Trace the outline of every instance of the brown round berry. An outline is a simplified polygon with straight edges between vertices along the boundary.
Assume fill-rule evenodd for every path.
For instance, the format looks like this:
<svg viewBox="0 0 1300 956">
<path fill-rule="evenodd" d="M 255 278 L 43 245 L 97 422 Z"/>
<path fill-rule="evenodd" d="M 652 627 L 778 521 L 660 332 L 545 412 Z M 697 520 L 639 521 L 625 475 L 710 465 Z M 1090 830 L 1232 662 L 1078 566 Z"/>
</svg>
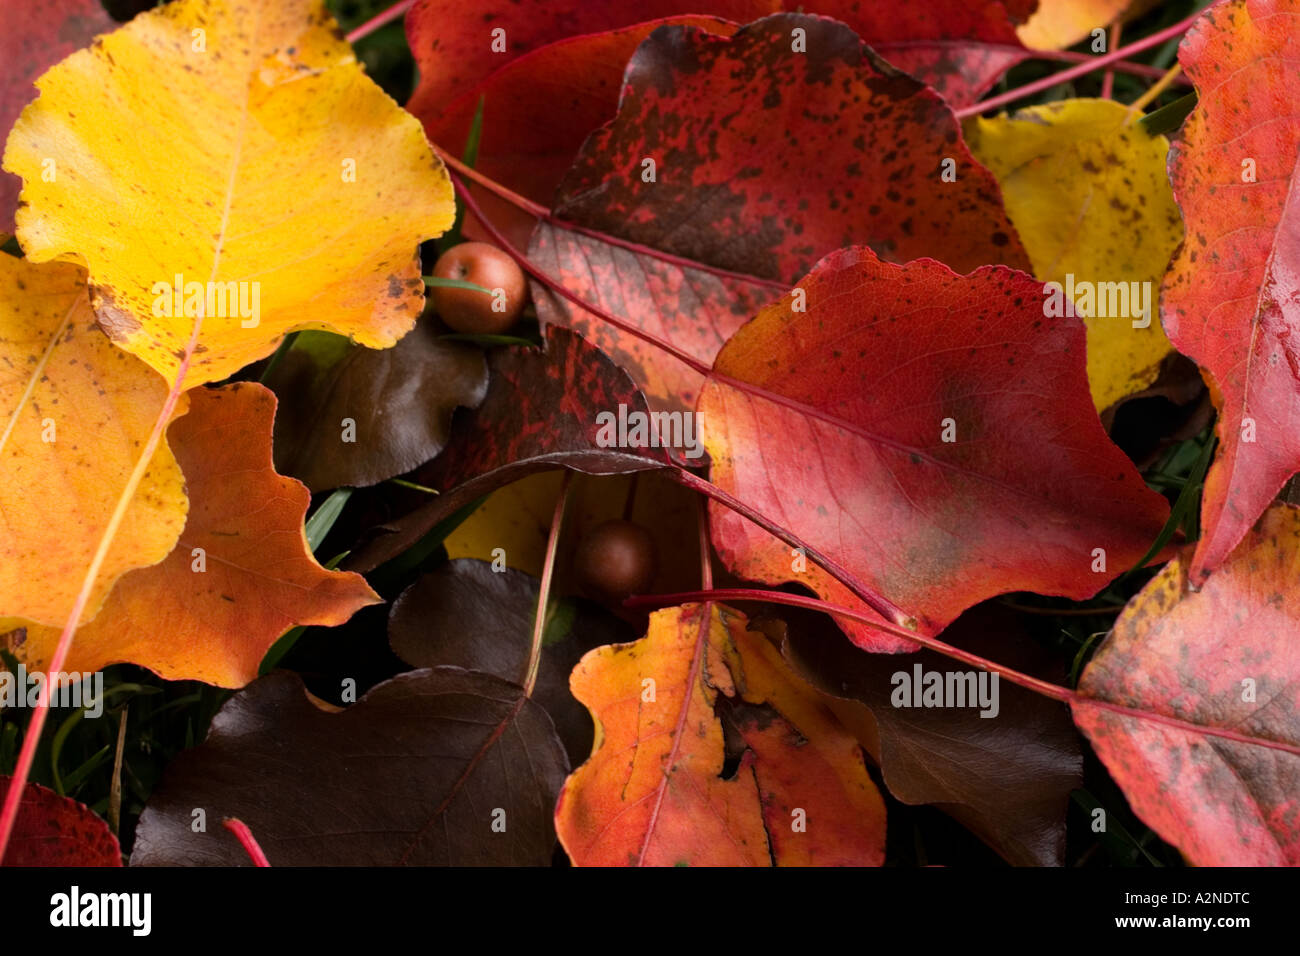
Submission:
<svg viewBox="0 0 1300 956">
<path fill-rule="evenodd" d="M 430 290 L 434 306 L 446 325 L 458 332 L 472 334 L 498 334 L 507 330 L 516 322 L 524 307 L 526 296 L 526 282 L 524 274 L 516 262 L 499 248 L 483 242 L 466 242 L 453 247 L 439 257 L 432 272 L 435 277 L 467 281 L 492 291 L 488 294 L 469 289 L 433 286 Z"/>
<path fill-rule="evenodd" d="M 653 583 L 657 568 L 656 548 L 651 535 L 641 526 L 624 520 L 610 520 L 592 530 L 581 542 L 574 560 L 574 570 L 580 585 L 590 594 L 609 604 L 617 604 L 632 594 L 646 592 Z"/>
</svg>

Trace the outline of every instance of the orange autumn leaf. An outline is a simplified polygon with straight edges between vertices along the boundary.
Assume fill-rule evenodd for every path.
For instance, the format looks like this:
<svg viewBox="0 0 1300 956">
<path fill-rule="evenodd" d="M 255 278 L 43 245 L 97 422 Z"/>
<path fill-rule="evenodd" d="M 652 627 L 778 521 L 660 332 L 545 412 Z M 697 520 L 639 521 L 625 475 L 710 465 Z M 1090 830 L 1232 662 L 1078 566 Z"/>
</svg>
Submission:
<svg viewBox="0 0 1300 956">
<path fill-rule="evenodd" d="M 857 743 L 810 688 L 788 672 L 776 651 L 761 634 L 748 632 L 746 617 L 729 608 L 711 604 L 666 609 L 652 614 L 647 636 L 635 643 L 602 647 L 587 654 L 570 677 L 572 693 L 590 709 L 598 727 L 593 756 L 567 779 L 556 807 L 556 826 L 561 842 L 575 865 L 879 865 L 884 857 L 885 810 L 882 798 L 868 775 Z M 745 747 L 734 776 L 723 777 L 726 749 L 721 712 Z"/>
<path fill-rule="evenodd" d="M 370 347 L 390 347 L 411 328 L 424 303 L 416 245 L 450 227 L 455 212 L 446 170 L 433 156 L 420 125 L 366 76 L 319 0 L 179 0 L 138 17 L 55 66 L 37 81 L 40 97 L 26 108 L 9 136 L 3 166 L 24 179 L 16 235 L 32 260 L 75 259 L 87 263 L 99 320 L 115 341 L 173 381 L 183 376 L 188 386 L 217 381 L 271 352 L 279 338 L 296 328 L 337 330 Z"/>
<path fill-rule="evenodd" d="M 191 413 L 172 426 L 171 439 L 190 491 L 191 514 L 176 548 L 162 564 L 124 575 L 95 620 L 77 631 L 65 669 L 88 672 L 122 660 L 146 666 L 168 680 L 192 679 L 227 687 L 241 686 L 255 678 L 265 652 L 288 627 L 298 624 L 332 626 L 347 620 L 358 608 L 380 601 L 359 574 L 322 569 L 308 549 L 302 525 L 311 495 L 298 480 L 276 474 L 271 461 L 271 435 L 276 403 L 272 392 L 255 382 L 190 391 Z M 31 626 L 10 638 L 14 650 L 33 670 L 45 666 L 59 637 L 59 628 Z"/>
<path fill-rule="evenodd" d="M 0 625 L 18 618 L 61 627 L 68 617 L 109 518 L 167 397 L 164 380 L 137 359 L 114 347 L 97 326 L 87 294 L 85 271 L 71 264 L 38 265 L 0 253 Z M 186 521 L 187 501 L 182 473 L 166 442 L 160 442 L 92 589 L 83 620 L 92 618 L 119 577 L 131 569 L 157 564 L 171 551 Z"/>
</svg>

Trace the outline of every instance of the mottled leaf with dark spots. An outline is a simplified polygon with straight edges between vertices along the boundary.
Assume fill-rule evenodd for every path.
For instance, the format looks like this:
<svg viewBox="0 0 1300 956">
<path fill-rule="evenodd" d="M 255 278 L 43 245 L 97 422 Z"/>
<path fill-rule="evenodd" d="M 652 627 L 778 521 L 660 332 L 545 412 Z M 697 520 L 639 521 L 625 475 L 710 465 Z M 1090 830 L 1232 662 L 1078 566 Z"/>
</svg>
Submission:
<svg viewBox="0 0 1300 956">
<path fill-rule="evenodd" d="M 1300 508 L 1278 502 L 1267 512 L 1230 557 L 1195 591 L 1189 590 L 1191 548 L 1169 564 L 1130 602 L 1082 676 L 1078 689 L 1085 699 L 1073 704 L 1075 718 L 1138 815 L 1163 839 L 1177 846 L 1192 865 L 1300 865 L 1300 755 L 1266 746 L 1269 741 L 1300 748 L 1300 605 L 1295 586 L 1300 567 Z M 1235 740 L 1101 708 L 1087 697 L 1234 734 Z"/>
<path fill-rule="evenodd" d="M 176 757 L 140 818 L 131 865 L 248 865 L 247 855 L 218 822 L 234 816 L 248 825 L 273 866 L 482 865 L 548 865 L 556 841 L 551 813 L 569 764 L 549 718 L 539 705 L 523 697 L 520 687 L 494 676 L 452 666 L 405 673 L 381 684 L 341 712 L 329 713 L 312 704 L 297 676 L 280 672 L 260 679 L 233 697 L 217 714 L 205 743 Z M 193 810 L 204 809 L 208 823 L 206 832 L 193 832 Z"/>
<path fill-rule="evenodd" d="M 762 311 L 722 349 L 699 406 L 714 482 L 835 562 L 930 633 L 939 632 L 965 609 L 996 594 L 1021 590 L 1084 599 L 1141 558 L 1162 527 L 1169 508 L 1105 434 L 1094 409 L 1086 380 L 1084 324 L 1076 317 L 1045 317 L 1043 287 L 1027 275 L 994 265 L 961 277 L 932 259 L 901 266 L 883 262 L 859 247 L 833 253 L 800 282 L 807 311 L 797 311 L 792 294 Z M 811 564 L 803 571 L 789 549 L 729 509 L 711 506 L 714 547 L 741 577 L 775 583 L 800 580 L 836 603 L 853 603 L 852 593 Z M 911 650 L 910 642 L 846 621 L 848 635 L 866 650 Z"/>
<path fill-rule="evenodd" d="M 84 805 L 37 784 L 29 783 L 24 788 L 13 833 L 3 860 L 5 866 L 32 867 L 120 867 L 122 863 L 118 841 L 104 820 Z M 4 799 L 12 783 L 12 778 L 0 775 L 0 802 Z"/>
<path fill-rule="evenodd" d="M 104 10 L 99 0 L 47 0 L 38 4 L 25 0 L 3 0 L 0 4 L 4 27 L 0 34 L 0 61 L 5 65 L 0 74 L 0 142 L 6 137 L 22 110 L 37 94 L 33 81 L 60 60 L 90 43 L 94 36 L 114 29 L 117 25 Z M 14 233 L 14 213 L 22 183 L 19 176 L 0 170 L 0 236 Z"/>
<path fill-rule="evenodd" d="M 582 297 L 709 362 L 727 338 L 763 303 L 835 248 L 860 243 L 897 262 L 932 255 L 963 272 L 994 261 L 1027 268 L 1029 261 L 1003 208 L 996 180 L 968 152 L 953 114 L 940 96 L 881 60 L 847 26 L 828 19 L 784 13 L 750 24 L 728 39 L 686 27 L 663 27 L 642 44 L 629 64 L 618 116 L 588 139 L 558 193 L 554 212 L 564 220 L 690 261 L 668 261 L 548 222 L 538 227 L 530 251 L 541 267 Z M 534 294 L 542 320 L 579 328 L 635 376 L 654 403 L 689 408 L 699 390 L 699 376 L 672 357 L 539 288 Z M 806 31 L 806 53 L 792 50 L 794 30 Z M 956 181 L 942 181 L 948 165 Z"/>
<path fill-rule="evenodd" d="M 393 603 L 389 624 L 389 642 L 400 657 L 417 668 L 450 665 L 486 672 L 521 685 L 526 675 L 538 594 L 538 579 L 509 567 L 497 573 L 488 562 L 462 559 L 446 563 L 416 581 Z M 631 642 L 639 636 L 631 626 L 589 601 L 551 598 L 539 673 L 533 697 L 549 714 L 574 766 L 590 756 L 594 728 L 586 708 L 579 704 L 569 691 L 569 675 L 584 653 L 600 645 Z"/>
<path fill-rule="evenodd" d="M 440 521 L 495 489 L 537 471 L 567 468 L 590 474 L 619 474 L 668 466 L 663 449 L 602 447 L 596 442 L 600 428 L 595 417 L 603 411 L 616 415 L 620 405 L 645 414 L 647 405 L 628 375 L 574 331 L 553 328 L 547 332 L 545 348 L 513 347 L 493 350 L 489 357 L 490 385 L 486 397 L 476 410 L 459 414 L 453 424 L 453 436 L 446 451 L 416 475 L 419 481 L 444 493 L 401 519 L 378 528 L 379 535 L 345 564 L 355 570 L 369 570 L 403 552 Z"/>
<path fill-rule="evenodd" d="M 451 102 L 431 99 L 418 90 L 408 107 L 423 121 L 430 140 L 457 155 L 462 151 L 482 100 L 483 124 L 475 169 L 538 203 L 547 205 L 587 135 L 616 115 L 625 65 L 642 40 L 661 25 L 679 23 L 694 25 L 713 33 L 729 35 L 739 27 L 728 21 L 702 16 L 684 16 L 633 24 L 599 33 L 567 37 L 510 60 L 477 84 L 457 89 Z M 536 222 L 532 215 L 480 188 L 471 186 L 487 217 L 520 248 L 525 247 Z"/>
<path fill-rule="evenodd" d="M 303 332 L 266 381 L 279 397 L 274 446 L 277 470 L 301 479 L 314 493 L 340 486 L 368 486 L 404 473 L 435 457 L 447 443 L 455 407 L 475 407 L 487 390 L 487 366 L 481 350 L 464 344 L 440 340 L 432 324 L 422 321 L 393 348 L 378 350 L 350 344 L 345 338 L 325 332 Z M 351 421 L 354 441 L 345 441 L 345 423 Z"/>
<path fill-rule="evenodd" d="M 1013 865 L 1056 866 L 1064 864 L 1066 810 L 1071 790 L 1081 786 L 1080 740 L 1065 706 L 1002 680 L 997 685 L 997 713 L 980 717 L 980 707 L 900 708 L 893 705 L 896 672 L 912 675 L 917 664 L 926 672 L 980 673 L 928 650 L 905 656 L 867 655 L 843 638 L 823 614 L 782 607 L 773 612 L 786 622 L 772 621 L 784 634 L 783 653 L 798 673 L 826 694 L 861 702 L 869 711 L 872 732 L 862 743 L 874 754 L 892 796 L 909 804 L 934 804 L 974 832 Z M 982 605 L 964 614 L 942 634 L 944 641 L 1017 669 L 1059 681 L 1061 673 L 1049 673 L 1048 656 L 1024 631 L 1013 614 L 994 605 Z"/>
</svg>

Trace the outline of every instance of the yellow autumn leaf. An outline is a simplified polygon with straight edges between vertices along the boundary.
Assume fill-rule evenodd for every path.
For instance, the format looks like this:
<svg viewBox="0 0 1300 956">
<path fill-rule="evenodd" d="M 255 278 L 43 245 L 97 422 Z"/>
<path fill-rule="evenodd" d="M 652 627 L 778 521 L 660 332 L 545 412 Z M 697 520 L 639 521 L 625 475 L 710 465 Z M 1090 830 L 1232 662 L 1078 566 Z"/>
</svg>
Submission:
<svg viewBox="0 0 1300 956">
<path fill-rule="evenodd" d="M 9 137 L 3 167 L 24 177 L 16 235 L 32 261 L 73 260 L 87 264 L 99 321 L 114 340 L 176 383 L 185 357 L 192 354 L 186 386 L 219 380 L 270 352 L 283 334 L 302 327 L 338 331 L 369 347 L 389 347 L 411 328 L 424 303 L 416 245 L 451 226 L 455 208 L 447 172 L 432 153 L 420 125 L 368 78 L 319 0 L 181 0 L 143 14 L 55 66 L 37 81 L 40 97 L 25 109 Z"/>
<path fill-rule="evenodd" d="M 1161 361 L 1172 350 L 1160 323 L 1157 298 L 1160 282 L 1184 231 L 1165 171 L 1168 141 L 1148 135 L 1137 122 L 1126 125 L 1127 108 L 1110 100 L 1076 99 L 1041 105 L 991 119 L 973 118 L 965 126 L 967 140 L 978 159 L 994 173 L 1002 189 L 1005 205 L 1029 255 L 1036 278 L 1057 283 L 1084 309 L 1086 293 L 1096 314 L 1083 318 L 1087 326 L 1087 369 L 1093 400 L 1099 411 L 1155 382 Z M 1142 301 L 1150 313 L 1136 319 Z"/>
<path fill-rule="evenodd" d="M 94 321 L 82 268 L 64 263 L 38 265 L 0 253 L 0 628 L 14 627 L 17 618 L 62 627 L 69 616 L 100 539 L 169 392 L 162 378 L 140 361 L 113 346 Z M 188 505 L 181 470 L 165 441 L 159 443 L 93 587 L 83 620 L 91 620 L 118 578 L 130 569 L 158 564 L 170 553 L 185 524 Z M 185 412 L 188 400 L 182 395 L 174 418 Z"/>
<path fill-rule="evenodd" d="M 1027 21 L 1016 29 L 1017 36 L 1027 48 L 1041 50 L 1063 49 L 1091 36 L 1095 29 L 1105 30 L 1133 4 L 1133 0 L 1039 0 L 1037 8 Z M 1098 52 L 1106 52 L 1104 48 Z"/>
</svg>

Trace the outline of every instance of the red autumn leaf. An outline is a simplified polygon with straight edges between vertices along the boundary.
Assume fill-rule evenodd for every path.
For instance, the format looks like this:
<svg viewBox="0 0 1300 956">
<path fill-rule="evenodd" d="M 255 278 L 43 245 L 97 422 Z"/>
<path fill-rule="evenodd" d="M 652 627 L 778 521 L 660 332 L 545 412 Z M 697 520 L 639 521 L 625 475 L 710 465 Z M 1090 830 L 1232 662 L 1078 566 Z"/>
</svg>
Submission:
<svg viewBox="0 0 1300 956">
<path fill-rule="evenodd" d="M 885 59 L 940 92 L 954 108 L 975 103 L 1005 71 L 1032 55 L 1018 39 L 1015 26 L 1026 21 L 1037 5 L 1037 0 L 932 0 L 903 3 L 873 3 L 860 0 L 823 0 L 805 10 L 843 20 Z"/>
<path fill-rule="evenodd" d="M 964 272 L 991 261 L 1028 268 L 1028 260 L 1003 209 L 996 181 L 968 152 L 950 109 L 937 94 L 881 61 L 845 26 L 829 19 L 780 14 L 747 26 L 728 39 L 681 27 L 662 28 L 643 43 L 630 63 L 618 117 L 588 139 L 559 191 L 555 212 L 566 221 L 691 261 L 670 261 L 544 221 L 530 248 L 540 267 L 575 293 L 709 363 L 727 338 L 778 290 L 836 248 L 858 242 L 900 262 L 930 254 Z M 542 320 L 576 327 L 632 373 L 654 404 L 690 407 L 701 378 L 678 359 L 538 288 L 537 307 Z M 806 53 L 792 52 L 792 31 L 806 31 Z M 947 167 L 957 179 L 942 181 Z"/>
<path fill-rule="evenodd" d="M 715 483 L 851 572 L 864 586 L 913 617 L 924 632 L 937 633 L 965 609 L 993 595 L 1020 590 L 1086 599 L 1141 558 L 1162 527 L 1168 508 L 1163 497 L 1147 489 L 1132 464 L 1106 436 L 1093 408 L 1086 379 L 1084 325 L 1077 317 L 1045 317 L 1043 287 L 1030 277 L 996 265 L 962 276 L 929 259 L 901 266 L 880 262 L 868 249 L 846 249 L 829 256 L 786 297 L 765 309 L 724 346 L 700 401 L 700 413 Z M 837 604 L 851 602 L 846 590 L 813 567 L 797 574 L 788 549 L 730 510 L 713 507 L 714 545 L 732 569 L 745 578 L 779 583 L 800 578 Z M 871 650 L 908 650 L 908 642 L 858 625 L 844 625 L 856 644 Z M 791 309 L 798 294 L 806 295 L 806 312 Z"/>
<path fill-rule="evenodd" d="M 1175 195 L 1186 226 L 1186 237 L 1166 276 L 1161 299 L 1161 317 L 1172 344 L 1200 364 L 1217 392 L 1219 449 L 1206 479 L 1202 510 L 1203 533 L 1189 572 L 1199 581 L 1226 558 L 1290 476 L 1300 470 L 1300 168 L 1295 164 L 1300 138 L 1300 4 L 1295 0 L 1235 0 L 1212 7 L 1190 30 L 1180 49 L 1180 61 L 1198 91 L 1198 102 L 1172 152 L 1169 167 Z"/>
<path fill-rule="evenodd" d="M 1279 503 L 1268 511 L 1235 552 L 1195 591 L 1190 590 L 1190 549 L 1168 565 L 1130 603 L 1084 673 L 1078 689 L 1083 696 L 1234 734 L 1235 738 L 1206 734 L 1076 700 L 1073 716 L 1141 818 L 1165 840 L 1177 846 L 1192 865 L 1297 865 L 1300 861 L 1300 723 L 1300 657 L 1295 640 L 1300 631 L 1300 604 L 1294 587 L 1300 562 L 1300 509 Z M 1290 752 L 1266 746 L 1269 741 L 1290 746 Z"/>
<path fill-rule="evenodd" d="M 589 34 L 620 30 L 641 22 L 684 16 L 711 16 L 743 24 L 787 9 L 841 19 L 886 59 L 942 92 L 955 106 L 975 102 L 999 75 L 1028 55 L 1014 29 L 1033 12 L 1037 0 L 911 0 L 904 4 L 884 4 L 850 0 L 819 0 L 810 4 L 777 0 L 647 0 L 633 5 L 619 0 L 485 0 L 471 8 L 454 0 L 419 0 L 406 15 L 406 35 L 420 72 L 420 82 L 407 107 L 420 118 L 435 116 L 467 91 L 476 88 L 494 71 L 549 44 Z"/>
<path fill-rule="evenodd" d="M 676 23 L 690 25 L 721 35 L 732 35 L 738 25 L 720 19 L 698 16 L 684 16 L 641 23 L 597 34 L 572 37 L 542 47 L 512 60 L 447 103 L 432 100 L 419 89 L 407 107 L 423 121 L 430 140 L 458 155 L 467 139 L 481 98 L 483 103 L 483 126 L 475 169 L 539 204 L 547 205 L 586 137 L 616 115 L 625 66 L 641 42 L 659 26 Z M 483 191 L 479 196 L 486 214 L 516 245 L 525 246 L 536 221 L 532 215 Z"/>
<path fill-rule="evenodd" d="M 2 863 L 6 866 L 45 867 L 121 867 L 121 852 L 117 840 L 103 819 L 85 806 L 34 783 L 28 783 L 24 788 L 14 832 Z M 0 775 L 0 802 L 12 785 L 12 778 Z"/>
<path fill-rule="evenodd" d="M 0 0 L 0 16 L 5 24 L 0 36 L 0 61 L 6 66 L 0 73 L 0 142 L 6 137 L 24 107 L 37 96 L 33 81 L 53 65 L 90 42 L 95 35 L 113 30 L 117 25 L 105 12 L 100 0 L 51 0 L 35 4 L 27 0 Z M 0 236 L 14 232 L 14 213 L 22 183 L 19 176 L 0 170 Z"/>
<path fill-rule="evenodd" d="M 485 113 L 475 169 L 539 204 L 547 205 L 586 137 L 616 114 L 624 71 L 638 44 L 658 27 L 673 24 L 693 25 L 718 35 L 731 36 L 739 25 L 707 14 L 725 14 L 753 20 L 778 10 L 779 5 L 758 0 L 748 4 L 660 4 L 681 15 L 639 23 L 627 20 L 603 32 L 556 36 L 553 41 L 520 54 L 511 43 L 505 53 L 486 58 L 477 55 L 466 67 L 475 71 L 486 62 L 496 69 L 468 85 L 444 89 L 447 11 L 428 3 L 416 5 L 408 17 L 408 29 L 422 41 L 436 33 L 436 48 L 413 44 L 415 50 L 427 49 L 430 67 L 407 107 L 424 122 L 429 139 L 458 154 L 466 141 L 481 99 Z M 1016 37 L 1015 24 L 1024 20 L 1035 1 L 1013 0 L 1010 13 L 999 0 L 972 5 L 966 0 L 934 0 L 900 7 L 825 0 L 807 10 L 846 22 L 883 58 L 939 91 L 955 108 L 975 102 L 1004 71 L 1030 55 Z M 490 194 L 479 196 L 487 215 L 513 241 L 524 246 L 535 221 L 531 215 Z M 489 27 L 500 25 L 511 36 L 521 5 L 513 4 L 505 16 L 488 22 Z M 466 24 L 467 42 L 482 48 L 483 23 Z M 628 17 L 645 13 L 624 4 L 613 7 L 608 15 Z M 600 6 L 588 3 L 580 11 L 587 16 Z M 442 17 L 436 29 L 425 26 L 432 17 Z M 541 23 L 555 22 L 541 15 Z"/>
<path fill-rule="evenodd" d="M 710 16 L 743 23 L 780 10 L 779 0 L 644 0 L 633 5 L 621 0 L 484 0 L 470 7 L 457 0 L 417 0 L 405 17 L 407 40 L 419 70 L 420 82 L 406 108 L 421 118 L 435 116 L 466 91 L 476 87 L 495 71 L 514 60 L 549 44 L 583 35 L 618 30 L 640 23 L 680 16 Z"/>
</svg>

